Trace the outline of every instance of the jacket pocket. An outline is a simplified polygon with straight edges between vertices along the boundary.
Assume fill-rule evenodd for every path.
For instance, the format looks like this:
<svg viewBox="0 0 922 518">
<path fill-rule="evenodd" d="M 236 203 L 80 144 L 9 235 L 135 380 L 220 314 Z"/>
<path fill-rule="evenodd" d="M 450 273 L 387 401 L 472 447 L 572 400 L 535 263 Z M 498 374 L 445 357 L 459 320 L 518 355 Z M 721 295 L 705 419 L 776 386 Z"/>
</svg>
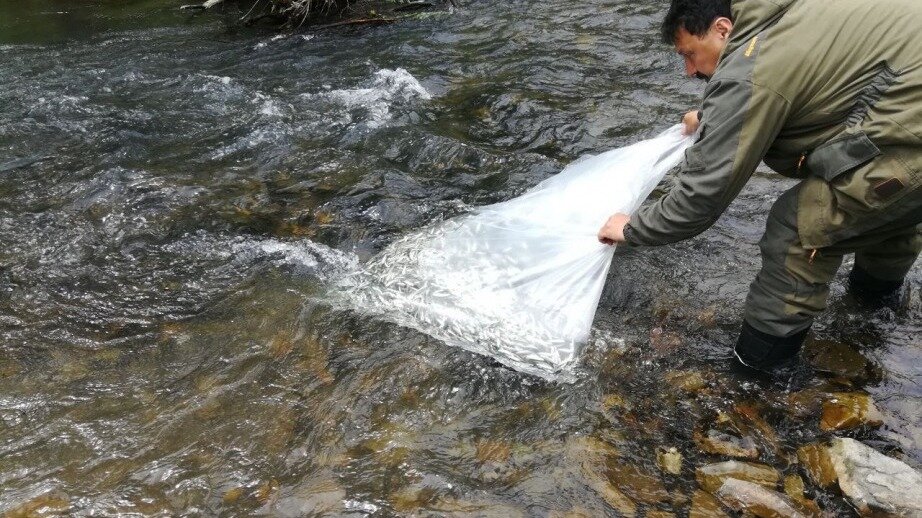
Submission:
<svg viewBox="0 0 922 518">
<path fill-rule="evenodd" d="M 856 168 L 868 162 L 881 154 L 880 149 L 862 132 L 856 132 L 845 137 L 833 140 L 818 147 L 806 157 L 805 164 L 810 173 L 830 182 L 838 176 L 846 172 Z"/>
<path fill-rule="evenodd" d="M 697 172 L 705 169 L 706 165 L 700 150 L 695 144 L 685 150 L 685 165 L 684 170 L 688 172 Z"/>
</svg>

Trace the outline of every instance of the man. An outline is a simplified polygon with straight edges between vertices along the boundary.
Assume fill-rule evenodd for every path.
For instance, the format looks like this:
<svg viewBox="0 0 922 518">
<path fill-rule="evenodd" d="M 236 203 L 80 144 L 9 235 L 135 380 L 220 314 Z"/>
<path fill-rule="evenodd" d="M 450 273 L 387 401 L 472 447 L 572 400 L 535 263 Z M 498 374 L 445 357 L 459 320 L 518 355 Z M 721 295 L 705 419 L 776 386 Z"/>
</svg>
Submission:
<svg viewBox="0 0 922 518">
<path fill-rule="evenodd" d="M 850 275 L 850 289 L 861 297 L 881 301 L 896 295 L 922 248 L 922 43 L 922 2 L 915 0 L 734 0 L 687 0 L 673 0 L 663 24 L 663 38 L 684 58 L 686 73 L 708 80 L 700 113 L 686 114 L 686 130 L 697 131 L 695 143 L 688 149 L 674 188 L 665 196 L 631 216 L 615 213 L 599 231 L 600 242 L 661 245 L 691 238 L 711 226 L 739 192 L 762 160 L 778 173 L 803 180 L 780 196 L 771 210 L 761 242 L 762 266 L 748 293 L 742 330 L 735 348 L 736 358 L 749 367 L 767 371 L 797 354 L 815 316 L 825 309 L 829 286 L 846 253 L 855 253 L 855 265 Z"/>
</svg>

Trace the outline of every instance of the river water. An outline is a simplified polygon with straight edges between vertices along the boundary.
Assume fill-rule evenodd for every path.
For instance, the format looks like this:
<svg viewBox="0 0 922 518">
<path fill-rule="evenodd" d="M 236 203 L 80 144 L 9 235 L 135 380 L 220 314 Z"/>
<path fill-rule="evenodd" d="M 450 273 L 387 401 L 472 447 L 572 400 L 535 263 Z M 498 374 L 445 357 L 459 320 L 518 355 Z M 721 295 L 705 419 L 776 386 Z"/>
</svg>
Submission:
<svg viewBox="0 0 922 518">
<path fill-rule="evenodd" d="M 694 105 L 702 85 L 681 78 L 681 64 L 657 39 L 662 2 L 597 0 L 573 4 L 487 0 L 379 28 L 277 33 L 232 29 L 221 15 L 190 17 L 163 0 L 122 3 L 81 1 L 0 4 L 0 511 L 106 516 L 369 515 L 545 516 L 574 511 L 593 516 L 660 510 L 687 514 L 695 488 L 695 467 L 727 458 L 700 451 L 692 431 L 709 429 L 724 416 L 750 421 L 760 460 L 787 474 L 803 474 L 794 454 L 798 446 L 827 437 L 810 406 L 831 392 L 868 392 L 884 414 L 884 426 L 843 432 L 918 467 L 922 461 L 919 268 L 910 277 L 916 294 L 900 312 L 863 310 L 844 293 L 841 271 L 827 313 L 815 326 L 818 335 L 861 355 L 863 371 L 831 374 L 806 366 L 791 377 L 765 380 L 734 373 L 728 362 L 748 284 L 759 266 L 757 244 L 770 203 L 790 183 L 760 172 L 714 228 L 694 240 L 661 249 L 618 250 L 576 383 L 555 383 L 524 375 L 414 331 L 324 304 L 325 279 L 366 260 L 394 240 L 434 220 L 514 197 L 583 153 L 604 151 L 658 133 Z M 837 515 L 853 512 L 842 496 L 808 486 L 809 496 Z M 657 467 L 657 452 L 672 446 L 685 457 L 678 475 Z"/>
</svg>

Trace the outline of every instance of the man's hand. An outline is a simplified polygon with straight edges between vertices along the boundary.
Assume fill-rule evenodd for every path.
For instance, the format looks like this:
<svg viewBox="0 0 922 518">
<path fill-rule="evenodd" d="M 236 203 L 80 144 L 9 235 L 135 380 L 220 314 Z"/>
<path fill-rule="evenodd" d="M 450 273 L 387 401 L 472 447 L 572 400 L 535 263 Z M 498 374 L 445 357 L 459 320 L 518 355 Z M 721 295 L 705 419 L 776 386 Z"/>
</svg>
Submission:
<svg viewBox="0 0 922 518">
<path fill-rule="evenodd" d="M 625 214 L 618 213 L 609 217 L 598 233 L 598 239 L 602 244 L 613 245 L 617 243 L 621 243 L 625 241 L 624 234 L 624 229 L 631 217 Z"/>
<path fill-rule="evenodd" d="M 682 123 L 683 125 L 683 135 L 690 135 L 694 134 L 697 130 L 699 123 L 699 110 L 694 110 L 686 113 L 683 117 Z"/>
</svg>

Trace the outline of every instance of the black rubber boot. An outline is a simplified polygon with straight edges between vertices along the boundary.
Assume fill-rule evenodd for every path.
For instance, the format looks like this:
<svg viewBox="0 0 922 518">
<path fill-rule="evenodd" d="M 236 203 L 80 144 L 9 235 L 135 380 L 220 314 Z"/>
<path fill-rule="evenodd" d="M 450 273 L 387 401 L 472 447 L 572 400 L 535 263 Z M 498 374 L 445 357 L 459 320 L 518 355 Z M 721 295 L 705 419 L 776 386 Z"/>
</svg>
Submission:
<svg viewBox="0 0 922 518">
<path fill-rule="evenodd" d="M 890 307 L 894 309 L 899 306 L 901 300 L 903 280 L 893 281 L 884 280 L 874 277 L 861 267 L 855 265 L 849 275 L 849 290 L 857 301 L 874 308 Z"/>
<path fill-rule="evenodd" d="M 790 360 L 796 357 L 810 328 L 808 328 L 789 337 L 778 337 L 764 333 L 754 328 L 744 321 L 741 332 L 734 350 L 736 360 L 746 367 L 765 372 L 770 372 L 777 367 L 788 364 Z"/>
</svg>

